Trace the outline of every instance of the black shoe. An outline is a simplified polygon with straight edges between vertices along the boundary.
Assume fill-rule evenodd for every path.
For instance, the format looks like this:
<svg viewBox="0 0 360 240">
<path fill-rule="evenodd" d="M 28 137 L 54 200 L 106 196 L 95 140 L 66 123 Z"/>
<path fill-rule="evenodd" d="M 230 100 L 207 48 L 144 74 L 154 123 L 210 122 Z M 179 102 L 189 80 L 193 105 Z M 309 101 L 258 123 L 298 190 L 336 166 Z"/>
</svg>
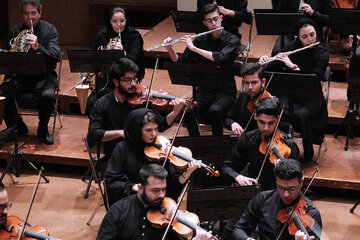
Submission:
<svg viewBox="0 0 360 240">
<path fill-rule="evenodd" d="M 46 144 L 50 145 L 54 144 L 54 141 L 53 136 L 50 135 L 47 129 L 41 129 L 39 126 L 37 133 L 37 135 L 42 142 Z"/>
<path fill-rule="evenodd" d="M 21 125 L 20 123 L 18 127 L 16 127 L 16 132 L 13 132 L 8 135 L 5 141 L 8 142 L 14 141 L 16 137 L 16 133 L 17 134 L 17 138 L 19 138 L 24 135 L 27 135 L 29 132 L 27 126 L 26 127 L 25 123 L 22 123 Z"/>
</svg>

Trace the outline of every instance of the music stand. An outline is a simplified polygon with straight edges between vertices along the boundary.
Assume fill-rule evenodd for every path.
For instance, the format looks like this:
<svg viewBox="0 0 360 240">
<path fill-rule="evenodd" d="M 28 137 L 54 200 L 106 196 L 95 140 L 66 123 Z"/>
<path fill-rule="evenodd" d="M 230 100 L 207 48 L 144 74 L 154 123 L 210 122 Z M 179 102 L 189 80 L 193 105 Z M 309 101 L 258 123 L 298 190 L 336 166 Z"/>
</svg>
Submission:
<svg viewBox="0 0 360 240">
<path fill-rule="evenodd" d="M 38 75 L 46 73 L 46 68 L 45 59 L 42 53 L 23 52 L 0 52 L 0 74 L 13 75 Z M 12 167 L 17 178 L 20 176 L 20 172 L 18 168 L 13 165 L 19 166 L 20 163 L 16 160 L 24 160 L 35 170 L 39 173 L 40 172 L 22 153 L 18 151 L 18 132 L 16 129 L 10 128 L 14 135 L 14 150 L 11 154 L 11 159 L 1 177 L 0 181 L 2 181 L 8 171 L 9 171 Z M 49 181 L 45 175 L 41 174 L 42 178 L 48 183 Z"/>
<path fill-rule="evenodd" d="M 182 32 L 195 33 L 199 32 L 204 29 L 205 29 L 205 27 L 202 23 L 201 18 L 197 12 L 187 11 L 183 11 L 171 10 L 170 13 L 173 19 L 175 27 L 177 32 Z"/>
<path fill-rule="evenodd" d="M 225 80 L 225 72 L 222 67 L 215 65 L 188 64 L 182 63 L 178 63 L 166 62 L 163 67 L 168 70 L 169 74 L 172 84 L 184 85 L 188 85 L 193 86 L 193 96 L 195 96 L 195 87 L 215 89 L 219 89 L 223 88 L 223 84 Z"/>
<path fill-rule="evenodd" d="M 223 238 L 225 235 L 225 220 L 231 220 L 240 218 L 240 217 L 248 205 L 249 201 L 256 195 L 260 192 L 260 185 L 254 185 L 250 186 L 233 187 L 227 186 L 213 188 L 195 189 L 189 189 L 187 196 L 187 210 L 196 213 L 200 219 L 208 221 L 213 221 L 220 220 L 220 236 Z"/>
<path fill-rule="evenodd" d="M 284 46 L 284 35 L 290 35 L 294 36 L 296 35 L 294 27 L 299 19 L 306 17 L 306 14 L 303 12 L 281 12 L 276 10 L 268 9 L 254 9 L 254 13 L 256 22 L 257 34 L 262 35 L 281 35 L 281 50 Z"/>
<path fill-rule="evenodd" d="M 360 99 L 359 95 L 360 91 L 360 75 L 359 66 L 355 66 L 355 54 L 357 46 L 357 42 L 356 37 L 354 37 L 352 47 L 354 53 L 353 58 L 350 62 L 349 74 L 348 81 L 348 96 L 349 106 L 345 117 L 334 135 L 335 139 L 347 120 L 349 121 L 349 124 L 347 132 L 346 141 L 344 149 L 348 151 L 348 146 L 349 138 L 353 138 L 353 126 L 357 116 L 359 116 L 359 103 Z M 355 36 L 360 34 L 360 10 L 352 9 L 331 9 L 329 13 L 331 22 L 330 21 L 330 25 L 332 32 L 341 34 L 346 35 L 353 35 Z"/>
<path fill-rule="evenodd" d="M 115 61 L 125 56 L 123 50 L 67 50 L 68 54 L 70 67 L 70 72 L 94 72 L 97 76 L 97 73 L 102 72 L 109 72 L 112 65 Z M 98 78 L 96 78 L 95 82 L 95 86 L 100 86 L 97 82 Z"/>
</svg>

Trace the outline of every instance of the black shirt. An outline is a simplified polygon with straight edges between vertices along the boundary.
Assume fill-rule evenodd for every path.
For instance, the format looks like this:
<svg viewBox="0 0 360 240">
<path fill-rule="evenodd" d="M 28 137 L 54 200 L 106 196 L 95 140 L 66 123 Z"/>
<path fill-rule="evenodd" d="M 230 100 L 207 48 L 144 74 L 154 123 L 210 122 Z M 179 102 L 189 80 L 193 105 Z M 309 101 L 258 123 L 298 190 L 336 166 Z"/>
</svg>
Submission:
<svg viewBox="0 0 360 240">
<path fill-rule="evenodd" d="M 260 240 L 275 240 L 278 233 L 279 234 L 282 227 L 282 223 L 276 219 L 279 211 L 286 206 L 282 202 L 276 189 L 275 190 L 265 191 L 261 192 L 251 200 L 247 208 L 233 229 L 232 235 L 232 239 L 237 240 L 246 240 L 258 225 L 259 231 L 259 236 Z M 320 214 L 317 208 L 312 203 L 310 200 L 304 197 L 308 207 L 307 212 L 316 222 L 315 230 L 313 226 L 314 232 L 321 233 L 322 223 Z M 290 235 L 286 227 L 279 240 L 289 240 L 294 239 L 294 236 Z M 310 236 L 316 236 L 310 230 Z"/>
<path fill-rule="evenodd" d="M 225 160 L 221 170 L 221 176 L 225 178 L 229 183 L 234 183 L 237 176 L 241 174 L 242 175 L 253 178 L 257 178 L 265 155 L 259 151 L 259 147 L 262 141 L 260 130 L 256 129 L 251 131 L 244 134 L 234 147 L 230 156 Z M 276 188 L 275 180 L 275 176 L 273 172 L 274 166 L 270 161 L 268 157 L 265 161 L 264 167 L 258 182 L 261 184 L 262 190 L 267 190 Z M 291 149 L 291 153 L 289 158 L 295 159 L 297 160 L 299 154 L 299 150 L 296 144 L 292 139 L 286 139 L 285 142 Z"/>
<path fill-rule="evenodd" d="M 239 34 L 239 30 L 238 29 L 242 24 L 242 22 L 247 20 L 247 10 L 248 0 L 217 0 L 217 4 L 218 6 L 222 6 L 227 9 L 233 10 L 235 12 L 235 16 L 234 17 L 224 16 L 222 24 L 225 30 L 237 36 L 241 39 L 241 34 Z M 197 12 L 200 13 L 204 5 L 211 3 L 213 3 L 213 0 L 198 0 L 197 3 Z"/>
<path fill-rule="evenodd" d="M 122 103 L 115 98 L 114 91 L 105 95 L 96 101 L 91 111 L 90 116 L 89 131 L 88 129 L 89 139 L 89 143 L 101 142 L 104 135 L 106 131 L 113 130 L 120 130 L 124 128 L 125 118 L 134 108 L 130 106 L 126 100 Z M 104 142 L 104 150 L 105 156 L 109 158 L 116 144 L 122 140 L 121 138 L 117 138 L 110 141 Z M 166 117 L 162 117 L 160 122 L 159 131 L 164 131 L 170 127 L 167 123 Z"/>
<path fill-rule="evenodd" d="M 156 228 L 152 227 L 151 223 L 146 219 L 147 210 L 144 206 L 140 201 L 136 193 L 113 204 L 105 216 L 102 222 L 97 236 L 97 240 L 140 240 L 149 240 L 162 239 L 165 229 Z M 174 233 L 170 229 L 167 239 L 181 239 Z"/>
<path fill-rule="evenodd" d="M 209 65 L 215 65 L 223 67 L 225 73 L 225 77 L 222 89 L 218 89 L 198 88 L 198 90 L 203 90 L 214 93 L 223 91 L 228 93 L 235 94 L 236 92 L 236 87 L 233 70 L 233 63 L 236 57 L 237 51 L 238 46 L 240 41 L 238 37 L 228 32 L 223 30 L 219 37 L 216 39 L 213 38 L 211 34 L 204 35 L 197 38 L 193 42 L 194 46 L 204 50 L 211 51 L 214 61 L 212 61 L 186 48 L 183 54 L 179 57 L 178 62 L 187 63 L 191 63 Z"/>
</svg>

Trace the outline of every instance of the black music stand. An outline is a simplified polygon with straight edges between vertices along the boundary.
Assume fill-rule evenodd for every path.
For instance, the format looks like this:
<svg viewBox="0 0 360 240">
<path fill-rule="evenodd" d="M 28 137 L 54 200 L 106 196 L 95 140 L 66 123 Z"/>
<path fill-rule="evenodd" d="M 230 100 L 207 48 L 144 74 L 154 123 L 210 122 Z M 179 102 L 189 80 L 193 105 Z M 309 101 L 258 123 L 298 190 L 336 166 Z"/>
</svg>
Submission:
<svg viewBox="0 0 360 240">
<path fill-rule="evenodd" d="M 353 138 L 354 134 L 353 130 L 355 121 L 357 116 L 359 116 L 360 88 L 360 81 L 359 60 L 355 61 L 355 54 L 357 45 L 356 36 L 354 39 L 352 46 L 354 54 L 350 62 L 348 82 L 348 101 L 350 102 L 344 119 L 334 135 L 335 139 L 347 120 L 349 121 L 349 125 L 347 131 L 346 141 L 344 149 L 348 151 L 349 138 Z M 331 22 L 330 24 L 332 32 L 341 34 L 346 35 L 353 35 L 355 36 L 360 34 L 360 10 L 352 9 L 331 9 L 329 13 Z"/>
<path fill-rule="evenodd" d="M 92 72 L 96 73 L 103 72 L 109 72 L 112 64 L 117 60 L 125 56 L 123 50 L 68 50 L 68 54 L 70 66 L 70 72 Z M 99 86 L 96 81 L 96 86 Z M 97 82 L 97 77 L 96 80 Z"/>
<path fill-rule="evenodd" d="M 187 11 L 183 11 L 171 10 L 170 13 L 173 19 L 175 27 L 177 32 L 181 32 L 196 33 L 206 29 L 204 25 L 202 23 L 201 18 L 197 12 Z"/>
<path fill-rule="evenodd" d="M 231 187 L 226 186 L 213 188 L 195 189 L 189 189 L 187 197 L 187 210 L 196 213 L 200 219 L 207 221 L 213 221 L 220 220 L 220 237 L 224 240 L 225 232 L 225 220 L 231 220 L 240 218 L 240 217 L 248 205 L 249 201 L 256 195 L 260 192 L 260 185 L 252 185 L 254 186 Z"/>
<path fill-rule="evenodd" d="M 284 47 L 285 35 L 290 35 L 294 36 L 296 35 L 294 27 L 299 19 L 306 17 L 306 14 L 303 12 L 281 12 L 276 10 L 268 9 L 254 9 L 254 13 L 256 22 L 257 32 L 260 35 L 281 35 L 281 49 Z"/>
<path fill-rule="evenodd" d="M 23 52 L 0 52 L 0 74 L 13 75 L 29 75 L 46 74 L 46 69 L 45 58 L 41 53 Z M 11 159 L 1 177 L 0 181 L 2 181 L 8 171 L 12 169 L 17 177 L 21 175 L 19 167 L 21 163 L 17 160 L 24 160 L 35 170 L 39 173 L 40 172 L 22 153 L 18 151 L 18 130 L 10 128 L 14 135 L 14 150 L 11 154 Z M 46 176 L 42 174 L 43 179 L 48 183 L 49 181 Z"/>
<path fill-rule="evenodd" d="M 323 94 L 320 81 L 316 74 L 311 74 L 291 73 L 281 72 L 265 72 L 266 79 L 269 79 L 273 73 L 273 77 L 269 86 L 268 90 L 273 96 L 282 97 L 286 97 L 289 101 L 289 113 L 290 119 L 294 111 L 293 106 L 294 102 L 308 99 L 312 99 L 316 98 L 319 99 L 323 98 Z M 317 161 L 317 165 L 319 165 L 321 148 L 322 144 L 320 144 L 318 154 Z"/>
<path fill-rule="evenodd" d="M 214 65 L 189 64 L 182 63 L 178 63 L 166 62 L 163 67 L 168 70 L 169 74 L 172 84 L 185 85 L 193 86 L 193 96 L 196 97 L 195 90 L 196 87 L 204 88 L 219 89 L 223 87 L 225 77 L 225 73 L 222 67 Z"/>
</svg>

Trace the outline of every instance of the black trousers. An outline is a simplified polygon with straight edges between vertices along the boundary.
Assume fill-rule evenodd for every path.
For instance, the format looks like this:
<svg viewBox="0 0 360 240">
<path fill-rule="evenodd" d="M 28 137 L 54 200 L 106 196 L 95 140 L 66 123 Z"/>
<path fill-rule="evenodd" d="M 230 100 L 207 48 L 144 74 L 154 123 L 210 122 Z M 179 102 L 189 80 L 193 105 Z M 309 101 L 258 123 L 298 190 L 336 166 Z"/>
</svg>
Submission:
<svg viewBox="0 0 360 240">
<path fill-rule="evenodd" d="M 54 106 L 55 98 L 55 89 L 57 86 L 57 76 L 55 70 L 46 75 L 41 75 L 19 76 L 14 77 L 10 82 L 3 83 L 0 87 L 0 96 L 6 96 L 4 114 L 4 119 L 7 127 L 24 124 L 21 118 L 18 113 L 15 103 L 15 97 L 21 94 L 27 93 L 29 92 L 35 94 L 38 101 L 39 116 L 39 129 L 47 130 L 47 126 Z"/>
<path fill-rule="evenodd" d="M 235 98 L 235 94 L 223 93 L 224 92 L 217 93 L 213 93 L 205 91 L 198 91 L 196 99 L 197 103 L 197 107 L 188 110 L 186 114 L 184 120 L 190 136 L 199 136 L 200 134 L 197 123 L 196 118 L 200 122 L 210 122 L 212 127 L 212 131 L 213 135 L 223 135 L 223 121 L 225 116 L 232 106 L 234 102 Z"/>
</svg>

